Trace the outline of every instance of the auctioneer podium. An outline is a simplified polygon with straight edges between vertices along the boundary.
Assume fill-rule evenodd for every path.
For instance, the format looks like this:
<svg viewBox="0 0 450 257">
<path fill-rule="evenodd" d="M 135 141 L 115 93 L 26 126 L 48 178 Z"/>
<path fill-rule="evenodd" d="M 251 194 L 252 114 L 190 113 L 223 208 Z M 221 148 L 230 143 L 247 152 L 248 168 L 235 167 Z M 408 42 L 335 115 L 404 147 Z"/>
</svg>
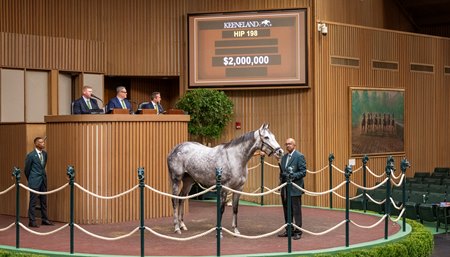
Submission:
<svg viewBox="0 0 450 257">
<path fill-rule="evenodd" d="M 133 115 L 118 114 L 114 115 L 84 115 L 46 116 L 48 162 L 47 166 L 48 186 L 49 191 L 59 187 L 69 181 L 66 172 L 68 164 L 75 168 L 75 182 L 84 188 L 96 194 L 103 196 L 113 196 L 129 190 L 139 183 L 137 176 L 138 167 L 145 167 L 145 183 L 150 186 L 160 191 L 171 193 L 166 159 L 169 152 L 175 145 L 188 140 L 188 123 L 190 119 L 190 115 Z M 139 220 L 139 187 L 129 193 L 114 199 L 100 199 L 83 192 L 75 186 L 75 204 L 74 221 L 79 224 L 112 223 Z M 160 195 L 145 188 L 145 219 L 172 216 L 172 209 L 171 198 Z M 69 222 L 69 187 L 48 196 L 48 209 L 50 220 Z"/>
</svg>

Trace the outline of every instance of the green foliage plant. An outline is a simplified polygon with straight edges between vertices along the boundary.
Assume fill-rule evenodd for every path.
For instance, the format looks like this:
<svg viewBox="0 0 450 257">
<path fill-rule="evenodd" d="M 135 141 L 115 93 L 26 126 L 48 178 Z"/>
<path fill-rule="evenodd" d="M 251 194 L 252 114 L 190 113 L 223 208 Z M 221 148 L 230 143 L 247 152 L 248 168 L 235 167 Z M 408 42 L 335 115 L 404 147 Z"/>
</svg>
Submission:
<svg viewBox="0 0 450 257">
<path fill-rule="evenodd" d="M 397 241 L 381 245 L 366 249 L 362 249 L 343 251 L 332 253 L 316 254 L 315 257 L 390 257 L 428 257 L 432 254 L 434 243 L 433 235 L 420 223 L 412 220 L 406 221 L 411 225 L 412 229 L 411 233 L 407 236 Z"/>
<path fill-rule="evenodd" d="M 206 139 L 216 139 L 220 137 L 224 129 L 231 119 L 233 112 L 233 103 L 224 92 L 210 89 L 196 89 L 187 92 L 184 96 L 180 98 L 176 104 L 176 108 L 181 109 L 188 113 L 191 119 L 188 125 L 188 131 L 191 135 L 200 137 L 202 141 Z"/>
</svg>

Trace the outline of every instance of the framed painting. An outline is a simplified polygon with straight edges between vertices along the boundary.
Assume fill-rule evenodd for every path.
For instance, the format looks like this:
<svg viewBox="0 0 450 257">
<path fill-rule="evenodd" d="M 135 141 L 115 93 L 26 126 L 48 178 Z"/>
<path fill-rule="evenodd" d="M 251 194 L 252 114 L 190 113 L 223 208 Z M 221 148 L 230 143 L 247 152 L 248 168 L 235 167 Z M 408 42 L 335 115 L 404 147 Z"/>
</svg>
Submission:
<svg viewBox="0 0 450 257">
<path fill-rule="evenodd" d="M 374 155 L 383 155 L 400 154 L 404 153 L 404 90 L 400 89 L 370 88 L 360 88 L 350 87 L 351 108 L 351 118 L 350 131 L 351 145 L 351 156 Z"/>
</svg>

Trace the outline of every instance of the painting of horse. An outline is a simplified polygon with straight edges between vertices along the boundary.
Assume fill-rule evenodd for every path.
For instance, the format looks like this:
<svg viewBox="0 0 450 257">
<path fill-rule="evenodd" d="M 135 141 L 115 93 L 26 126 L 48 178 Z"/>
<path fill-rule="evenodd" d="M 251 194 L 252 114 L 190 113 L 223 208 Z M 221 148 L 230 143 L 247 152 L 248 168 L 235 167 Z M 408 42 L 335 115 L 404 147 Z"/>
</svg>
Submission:
<svg viewBox="0 0 450 257">
<path fill-rule="evenodd" d="M 223 185 L 238 191 L 242 191 L 247 178 L 248 172 L 247 164 L 257 150 L 263 151 L 269 156 L 274 155 L 277 159 L 283 155 L 283 151 L 270 130 L 268 124 L 263 124 L 259 129 L 245 134 L 226 143 L 211 148 L 196 142 L 184 142 L 174 147 L 167 157 L 169 175 L 172 185 L 172 195 L 186 196 L 190 191 L 193 184 L 198 183 L 206 188 L 216 184 L 216 168 L 222 168 L 222 177 L 221 181 Z M 184 200 L 172 198 L 175 232 L 181 235 L 181 230 L 188 230 L 183 221 L 184 209 Z M 235 233 L 239 233 L 237 226 L 237 217 L 240 194 L 233 193 L 232 200 L 233 211 L 232 226 Z M 227 190 L 221 190 L 221 213 L 223 214 L 226 202 Z"/>
</svg>

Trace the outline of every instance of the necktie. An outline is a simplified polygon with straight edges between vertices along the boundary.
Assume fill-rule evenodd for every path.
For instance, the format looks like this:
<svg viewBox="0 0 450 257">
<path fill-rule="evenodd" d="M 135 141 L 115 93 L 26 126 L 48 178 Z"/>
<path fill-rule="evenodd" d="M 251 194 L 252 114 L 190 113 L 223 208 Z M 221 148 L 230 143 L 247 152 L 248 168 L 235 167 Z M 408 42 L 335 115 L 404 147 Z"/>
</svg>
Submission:
<svg viewBox="0 0 450 257">
<path fill-rule="evenodd" d="M 42 153 L 43 152 L 38 153 L 41 164 L 41 165 L 45 164 L 43 162 L 43 158 Z"/>
<path fill-rule="evenodd" d="M 157 114 L 159 114 L 159 109 L 158 104 L 155 104 L 155 109 L 157 110 Z"/>
<path fill-rule="evenodd" d="M 122 98 L 121 103 L 123 109 L 127 109 L 127 108 L 123 99 Z"/>
<path fill-rule="evenodd" d="M 289 154 L 286 161 L 285 167 L 287 167 L 291 157 L 291 155 Z"/>
<path fill-rule="evenodd" d="M 90 104 L 90 99 L 87 99 L 86 102 L 89 109 L 92 109 L 91 102 Z"/>
</svg>

